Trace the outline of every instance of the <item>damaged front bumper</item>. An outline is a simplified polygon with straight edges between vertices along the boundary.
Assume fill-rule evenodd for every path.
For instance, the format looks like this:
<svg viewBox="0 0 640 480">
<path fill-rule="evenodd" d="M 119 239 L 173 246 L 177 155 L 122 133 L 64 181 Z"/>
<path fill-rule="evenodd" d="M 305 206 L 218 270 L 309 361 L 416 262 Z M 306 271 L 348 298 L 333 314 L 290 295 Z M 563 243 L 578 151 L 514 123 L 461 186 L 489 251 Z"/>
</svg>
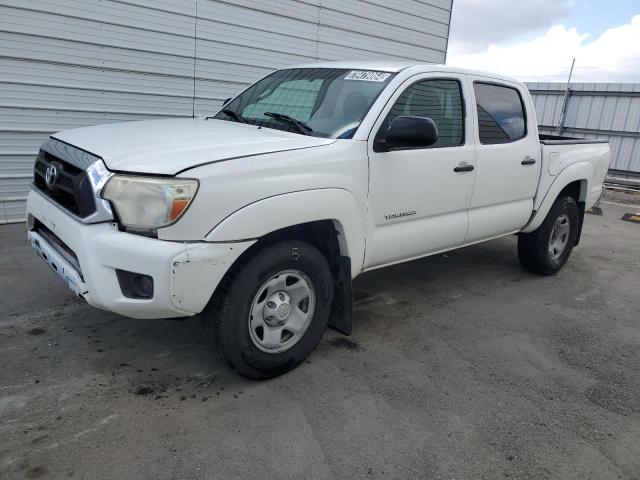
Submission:
<svg viewBox="0 0 640 480">
<path fill-rule="evenodd" d="M 216 287 L 235 260 L 254 242 L 250 241 L 231 243 L 184 242 L 164 241 L 119 231 L 114 223 L 83 224 L 70 216 L 37 192 L 33 191 L 29 194 L 27 205 L 27 217 L 30 243 L 38 254 L 74 292 L 93 306 L 133 318 L 171 318 L 189 316 L 199 313 L 204 309 Z M 153 294 L 151 298 L 132 298 L 119 282 L 116 270 L 122 270 L 151 277 L 153 281 Z"/>
</svg>

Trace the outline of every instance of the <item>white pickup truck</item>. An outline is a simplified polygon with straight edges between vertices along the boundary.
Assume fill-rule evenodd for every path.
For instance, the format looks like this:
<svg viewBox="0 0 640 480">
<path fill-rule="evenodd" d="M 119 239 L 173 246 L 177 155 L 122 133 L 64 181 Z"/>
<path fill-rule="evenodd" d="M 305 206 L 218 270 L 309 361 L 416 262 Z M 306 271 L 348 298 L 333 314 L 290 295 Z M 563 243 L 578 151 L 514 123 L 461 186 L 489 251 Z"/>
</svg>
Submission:
<svg viewBox="0 0 640 480">
<path fill-rule="evenodd" d="M 272 377 L 296 367 L 311 353 L 328 325 L 348 334 L 351 330 L 351 280 L 363 272 L 511 234 L 518 234 L 518 256 L 524 268 L 544 276 L 559 271 L 579 241 L 585 210 L 598 203 L 611 156 L 607 142 L 539 136 L 533 102 L 524 84 L 501 76 L 440 66 L 331 62 L 278 70 L 226 102 L 214 117 L 147 121 L 87 127 L 55 134 L 43 144 L 35 163 L 33 187 L 28 197 L 28 236 L 34 249 L 74 292 L 93 306 L 133 318 L 202 317 L 205 336 L 218 354 L 242 375 L 254 378 Z"/>
</svg>

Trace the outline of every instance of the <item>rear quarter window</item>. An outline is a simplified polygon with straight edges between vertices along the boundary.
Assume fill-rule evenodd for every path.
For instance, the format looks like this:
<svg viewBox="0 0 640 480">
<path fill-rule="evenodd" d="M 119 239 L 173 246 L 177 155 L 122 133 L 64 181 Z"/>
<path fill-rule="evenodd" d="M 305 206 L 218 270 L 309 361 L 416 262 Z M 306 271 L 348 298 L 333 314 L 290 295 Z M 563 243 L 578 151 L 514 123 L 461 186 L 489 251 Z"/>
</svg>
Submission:
<svg viewBox="0 0 640 480">
<path fill-rule="evenodd" d="M 485 83 L 475 82 L 474 87 L 477 107 L 480 143 L 485 144 L 496 144 L 509 143 L 526 137 L 526 125 L 525 114 L 522 99 L 517 89 L 505 86 Z"/>
</svg>

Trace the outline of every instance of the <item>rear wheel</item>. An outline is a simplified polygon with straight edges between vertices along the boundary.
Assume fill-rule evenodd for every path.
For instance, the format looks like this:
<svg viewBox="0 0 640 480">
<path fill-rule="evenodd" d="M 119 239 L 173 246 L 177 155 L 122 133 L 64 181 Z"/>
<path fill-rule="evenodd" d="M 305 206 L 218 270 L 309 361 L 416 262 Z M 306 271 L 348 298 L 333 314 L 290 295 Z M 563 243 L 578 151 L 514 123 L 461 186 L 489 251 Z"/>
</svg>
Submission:
<svg viewBox="0 0 640 480">
<path fill-rule="evenodd" d="M 292 369 L 304 361 L 315 347 L 322 336 L 328 321 L 333 294 L 332 276 L 328 263 L 320 251 L 311 245 L 300 241 L 286 241 L 266 246 L 253 254 L 231 274 L 217 290 L 211 303 L 203 315 L 203 328 L 210 345 L 230 366 L 245 376 L 256 379 L 274 377 Z"/>
<path fill-rule="evenodd" d="M 541 275 L 550 275 L 560 270 L 568 259 L 575 244 L 579 221 L 579 212 L 577 204 L 574 198 L 570 196 L 564 196 L 557 199 L 541 226 L 533 232 L 520 234 L 518 240 L 518 254 L 521 265 L 528 270 Z"/>
</svg>

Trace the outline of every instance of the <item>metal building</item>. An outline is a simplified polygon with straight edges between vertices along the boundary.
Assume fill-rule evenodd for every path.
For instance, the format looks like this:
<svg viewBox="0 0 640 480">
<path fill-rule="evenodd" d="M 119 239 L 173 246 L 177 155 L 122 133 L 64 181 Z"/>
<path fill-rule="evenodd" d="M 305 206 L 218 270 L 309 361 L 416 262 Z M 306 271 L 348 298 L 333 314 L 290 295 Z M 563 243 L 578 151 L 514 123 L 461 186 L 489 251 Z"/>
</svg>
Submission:
<svg viewBox="0 0 640 480">
<path fill-rule="evenodd" d="M 40 144 L 51 133 L 65 129 L 102 123 L 165 117 L 184 117 L 214 113 L 223 99 L 239 92 L 247 85 L 276 68 L 319 60 L 386 58 L 443 63 L 446 55 L 452 0 L 73 0 L 0 0 L 0 223 L 22 221 L 34 157 Z"/>
<path fill-rule="evenodd" d="M 542 133 L 553 133 L 562 120 L 562 133 L 568 136 L 593 139 L 609 139 L 612 151 L 612 158 L 610 168 L 613 173 L 635 176 L 640 176 L 640 84 L 622 83 L 579 83 L 571 84 L 564 116 L 561 121 L 561 113 L 567 84 L 553 83 L 527 83 L 533 96 L 538 120 Z"/>
</svg>

